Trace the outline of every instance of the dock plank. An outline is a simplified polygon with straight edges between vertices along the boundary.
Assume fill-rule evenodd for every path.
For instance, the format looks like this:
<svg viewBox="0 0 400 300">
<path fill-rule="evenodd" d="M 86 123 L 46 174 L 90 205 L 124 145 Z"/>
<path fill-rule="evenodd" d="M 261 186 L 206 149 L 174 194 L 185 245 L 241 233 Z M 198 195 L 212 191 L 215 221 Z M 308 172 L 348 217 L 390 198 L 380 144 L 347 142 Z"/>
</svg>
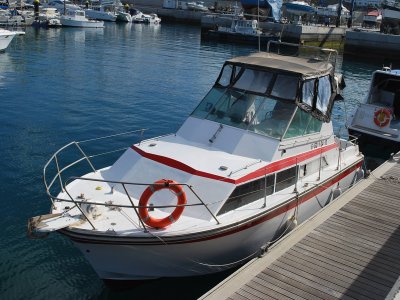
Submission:
<svg viewBox="0 0 400 300">
<path fill-rule="evenodd" d="M 296 252 L 292 253 L 287 253 L 285 257 L 288 264 L 293 263 L 299 263 L 300 267 L 304 269 L 311 269 L 323 273 L 327 276 L 329 276 L 334 280 L 338 280 L 338 282 L 342 282 L 348 285 L 353 285 L 355 289 L 359 289 L 363 295 L 372 296 L 373 300 L 377 297 L 383 297 L 387 292 L 387 288 L 378 283 L 374 283 L 374 289 L 370 290 L 371 285 L 371 281 L 364 277 L 360 277 L 353 273 L 345 272 L 333 265 L 328 264 L 318 260 L 309 259 L 303 256 L 302 257 L 296 256 Z M 356 282 L 355 279 L 359 279 Z"/>
</svg>

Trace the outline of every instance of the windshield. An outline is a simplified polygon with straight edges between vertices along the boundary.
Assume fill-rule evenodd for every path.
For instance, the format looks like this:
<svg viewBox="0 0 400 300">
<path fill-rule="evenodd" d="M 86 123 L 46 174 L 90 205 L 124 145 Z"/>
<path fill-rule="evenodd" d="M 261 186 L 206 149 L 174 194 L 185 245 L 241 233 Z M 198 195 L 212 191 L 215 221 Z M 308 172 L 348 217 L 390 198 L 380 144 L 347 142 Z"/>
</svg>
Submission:
<svg viewBox="0 0 400 300">
<path fill-rule="evenodd" d="M 249 130 L 254 132 L 260 134 L 275 138 L 282 138 L 290 121 L 292 116 L 296 109 L 296 106 L 294 102 L 283 101 L 271 98 L 267 96 L 253 94 L 226 88 L 214 87 L 206 96 L 193 113 L 192 115 L 197 117 L 240 128 Z"/>
</svg>

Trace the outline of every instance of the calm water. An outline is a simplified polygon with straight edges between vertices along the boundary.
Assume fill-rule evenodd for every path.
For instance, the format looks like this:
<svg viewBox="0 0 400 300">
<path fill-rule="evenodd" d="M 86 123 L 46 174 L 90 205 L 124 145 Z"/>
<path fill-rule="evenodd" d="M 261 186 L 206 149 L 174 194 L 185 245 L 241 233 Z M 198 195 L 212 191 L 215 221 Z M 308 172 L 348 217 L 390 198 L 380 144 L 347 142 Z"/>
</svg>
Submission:
<svg viewBox="0 0 400 300">
<path fill-rule="evenodd" d="M 26 35 L 15 40 L 5 53 L 0 53 L 0 180 L 0 227 L 2 231 L 0 242 L 0 299 L 94 299 L 143 298 L 150 299 L 165 298 L 195 299 L 222 279 L 221 275 L 180 280 L 163 280 L 122 291 L 111 290 L 102 283 L 77 249 L 64 237 L 54 234 L 43 240 L 29 240 L 26 236 L 26 224 L 29 217 L 49 212 L 49 202 L 46 198 L 41 176 L 43 165 L 58 148 L 73 140 L 81 140 L 141 128 L 150 128 L 147 137 L 175 131 L 212 85 L 225 59 L 255 50 L 248 47 L 200 43 L 200 28 L 190 26 L 165 24 L 155 27 L 134 24 L 130 25 L 107 24 L 106 29 L 67 29 L 39 30 L 27 29 Z M 347 87 L 346 92 L 347 110 L 342 102 L 337 104 L 334 111 L 335 130 L 342 135 L 346 134 L 343 126 L 345 115 L 353 110 L 357 102 L 363 100 L 371 72 L 381 66 L 380 62 L 358 62 L 344 59 L 341 67 L 346 79 Z"/>
</svg>

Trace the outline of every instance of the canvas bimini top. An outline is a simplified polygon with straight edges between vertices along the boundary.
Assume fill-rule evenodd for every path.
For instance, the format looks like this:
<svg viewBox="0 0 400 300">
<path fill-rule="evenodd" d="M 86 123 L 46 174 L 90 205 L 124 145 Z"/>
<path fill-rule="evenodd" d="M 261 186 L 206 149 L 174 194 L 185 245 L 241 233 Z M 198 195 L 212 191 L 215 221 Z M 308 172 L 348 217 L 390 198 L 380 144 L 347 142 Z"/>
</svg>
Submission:
<svg viewBox="0 0 400 300">
<path fill-rule="evenodd" d="M 274 53 L 263 52 L 260 52 L 245 56 L 236 57 L 226 61 L 226 63 L 246 67 L 259 69 L 264 68 L 273 71 L 278 71 L 281 73 L 285 72 L 300 76 L 304 80 L 322 76 L 333 73 L 333 65 L 329 62 L 311 58 L 296 57 L 279 55 Z"/>
<path fill-rule="evenodd" d="M 281 101 L 294 103 L 302 110 L 310 114 L 317 119 L 329 123 L 334 100 L 338 98 L 339 91 L 345 85 L 336 77 L 334 65 L 328 61 L 309 57 L 302 57 L 284 56 L 269 52 L 259 52 L 250 55 L 233 58 L 226 61 L 215 83 L 214 88 L 225 89 L 228 91 L 237 91 L 242 93 L 258 95 Z"/>
</svg>

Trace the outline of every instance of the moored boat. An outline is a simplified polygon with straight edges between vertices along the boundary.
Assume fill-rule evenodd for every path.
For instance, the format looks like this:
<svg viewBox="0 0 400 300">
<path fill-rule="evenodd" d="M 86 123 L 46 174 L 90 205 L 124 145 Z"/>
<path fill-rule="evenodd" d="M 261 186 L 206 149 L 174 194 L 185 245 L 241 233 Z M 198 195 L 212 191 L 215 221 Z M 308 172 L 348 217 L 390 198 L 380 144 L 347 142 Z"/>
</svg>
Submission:
<svg viewBox="0 0 400 300">
<path fill-rule="evenodd" d="M 66 14 L 61 16 L 60 19 L 62 26 L 70 27 L 74 27 L 95 28 L 104 28 L 104 22 L 102 21 L 94 20 L 90 20 L 86 18 L 84 10 L 74 10 L 70 11 L 68 9 Z"/>
<path fill-rule="evenodd" d="M 257 20 L 247 20 L 240 18 L 235 17 L 232 22 L 230 27 L 218 26 L 214 29 L 203 33 L 202 38 L 211 40 L 215 40 L 225 42 L 230 42 L 248 44 L 258 45 L 259 44 L 266 45 L 268 41 L 273 40 L 278 40 L 279 36 L 271 34 L 265 34 L 258 28 L 258 24 Z"/>
<path fill-rule="evenodd" d="M 362 145 L 367 144 L 372 144 L 384 146 L 390 146 L 395 152 L 400 150 L 400 70 L 393 70 L 389 68 L 385 68 L 382 70 L 378 70 L 373 73 L 369 90 L 366 97 L 365 103 L 361 103 L 357 108 L 351 118 L 349 118 L 348 124 L 349 133 L 358 137 Z"/>
<path fill-rule="evenodd" d="M 316 9 L 305 1 L 290 1 L 292 2 L 287 2 L 283 3 L 282 8 L 284 8 L 288 14 L 289 13 L 295 15 L 301 16 L 305 14 L 312 14 L 316 12 Z"/>
<path fill-rule="evenodd" d="M 113 280 L 139 280 L 163 277 L 180 277 L 214 273 L 240 265 L 263 251 L 296 222 L 303 222 L 358 180 L 363 157 L 354 143 L 335 137 L 330 117 L 333 104 L 340 87 L 332 64 L 326 60 L 284 56 L 268 52 L 233 58 L 226 61 L 214 85 L 176 133 L 139 141 L 129 147 L 113 165 L 98 169 L 93 166 L 92 159 L 81 147 L 83 142 L 70 144 L 56 152 L 43 169 L 46 191 L 52 202 L 51 215 L 30 219 L 29 233 L 43 233 L 57 230 L 71 239 L 82 252 L 101 278 Z M 88 163 L 92 171 L 83 176 L 65 180 L 64 171 L 69 171 L 80 162 Z M 63 165 L 59 158 L 69 147 L 75 147 L 82 156 L 77 162 Z M 326 50 L 332 59 L 336 52 Z M 49 173 L 54 163 L 54 177 Z"/>
<path fill-rule="evenodd" d="M 4 51 L 9 45 L 16 35 L 24 35 L 25 33 L 26 32 L 18 31 L 12 31 L 0 28 L 0 51 Z"/>
</svg>

